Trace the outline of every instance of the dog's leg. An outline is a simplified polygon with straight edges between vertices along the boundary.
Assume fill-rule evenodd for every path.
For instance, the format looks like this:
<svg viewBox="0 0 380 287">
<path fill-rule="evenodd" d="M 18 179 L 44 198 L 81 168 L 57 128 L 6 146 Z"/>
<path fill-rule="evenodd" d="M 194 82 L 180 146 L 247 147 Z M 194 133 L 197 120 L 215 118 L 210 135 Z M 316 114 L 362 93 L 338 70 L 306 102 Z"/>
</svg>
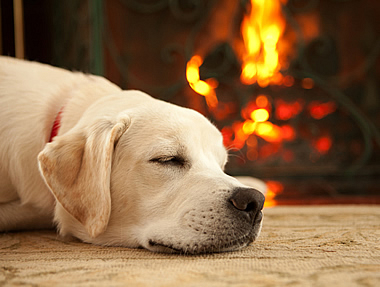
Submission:
<svg viewBox="0 0 380 287">
<path fill-rule="evenodd" d="M 22 205 L 19 200 L 14 202 L 4 203 L 0 203 L 0 232 L 14 230 L 46 229 L 52 228 L 54 227 L 52 218 L 53 218 L 52 214 L 42 214 L 40 210 L 32 206 L 28 205 Z"/>
</svg>

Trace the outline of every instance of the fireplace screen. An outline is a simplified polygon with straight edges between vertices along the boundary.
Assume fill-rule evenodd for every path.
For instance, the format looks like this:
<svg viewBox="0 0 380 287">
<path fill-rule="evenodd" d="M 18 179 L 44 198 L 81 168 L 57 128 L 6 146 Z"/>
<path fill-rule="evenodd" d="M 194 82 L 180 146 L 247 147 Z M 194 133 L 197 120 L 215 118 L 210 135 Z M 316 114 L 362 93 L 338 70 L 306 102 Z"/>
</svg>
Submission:
<svg viewBox="0 0 380 287">
<path fill-rule="evenodd" d="M 198 110 L 212 120 L 223 133 L 226 147 L 231 151 L 227 172 L 233 175 L 245 175 L 263 178 L 268 184 L 267 205 L 283 204 L 336 203 L 379 203 L 380 191 L 380 131 L 380 28 L 378 19 L 380 12 L 380 1 L 332 0 L 225 0 L 212 1 L 190 0 L 112 0 L 108 1 L 59 1 L 53 5 L 43 1 L 51 15 L 51 51 L 49 62 L 68 68 L 84 70 L 103 75 L 124 88 L 142 90 L 158 98 Z M 25 0 L 25 17 L 28 22 L 28 4 Z M 26 41 L 26 52 L 28 57 L 28 41 Z"/>
</svg>

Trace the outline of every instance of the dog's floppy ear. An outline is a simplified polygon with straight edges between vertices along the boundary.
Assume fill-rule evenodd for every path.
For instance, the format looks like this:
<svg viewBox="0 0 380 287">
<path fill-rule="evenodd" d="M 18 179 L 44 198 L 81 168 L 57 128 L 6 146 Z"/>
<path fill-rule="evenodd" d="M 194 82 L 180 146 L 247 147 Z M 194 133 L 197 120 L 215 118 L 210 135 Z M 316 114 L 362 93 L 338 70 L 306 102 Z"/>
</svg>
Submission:
<svg viewBox="0 0 380 287">
<path fill-rule="evenodd" d="M 115 144 L 130 125 L 130 120 L 127 115 L 123 115 L 117 121 L 105 118 L 100 119 L 85 130 L 82 128 L 76 128 L 61 136 L 57 136 L 53 142 L 46 145 L 43 151 L 39 154 L 38 158 L 40 170 L 47 184 L 57 200 L 63 208 L 81 223 L 82 223 L 89 235 L 94 238 L 103 232 L 107 227 L 111 211 L 110 180 L 112 156 Z"/>
</svg>

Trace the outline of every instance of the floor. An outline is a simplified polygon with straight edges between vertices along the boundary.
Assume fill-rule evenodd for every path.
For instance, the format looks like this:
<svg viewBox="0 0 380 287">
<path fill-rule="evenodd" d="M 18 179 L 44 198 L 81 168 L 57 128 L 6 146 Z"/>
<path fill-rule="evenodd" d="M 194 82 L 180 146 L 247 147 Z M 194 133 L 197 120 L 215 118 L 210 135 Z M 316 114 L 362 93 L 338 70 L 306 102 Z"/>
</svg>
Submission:
<svg viewBox="0 0 380 287">
<path fill-rule="evenodd" d="M 158 254 L 143 250 L 114 247 L 101 247 L 74 241 L 70 242 L 62 240 L 52 231 L 25 232 L 0 234 L 0 286 L 191 286 L 335 286 L 380 286 L 380 205 L 331 205 L 327 206 L 294 206 L 266 208 L 265 213 L 264 224 L 261 235 L 257 241 L 242 251 L 194 256 Z"/>
</svg>

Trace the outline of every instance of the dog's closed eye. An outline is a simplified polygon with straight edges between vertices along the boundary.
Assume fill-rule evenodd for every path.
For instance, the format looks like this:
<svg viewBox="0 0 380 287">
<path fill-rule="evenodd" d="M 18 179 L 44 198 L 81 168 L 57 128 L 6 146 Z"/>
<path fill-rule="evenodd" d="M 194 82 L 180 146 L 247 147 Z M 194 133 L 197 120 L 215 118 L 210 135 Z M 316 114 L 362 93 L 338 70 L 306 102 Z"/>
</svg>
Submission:
<svg viewBox="0 0 380 287">
<path fill-rule="evenodd" d="M 181 156 L 159 156 L 161 157 L 156 157 L 150 160 L 150 162 L 157 163 L 164 166 L 168 166 L 183 167 L 187 163 L 185 159 Z"/>
</svg>

